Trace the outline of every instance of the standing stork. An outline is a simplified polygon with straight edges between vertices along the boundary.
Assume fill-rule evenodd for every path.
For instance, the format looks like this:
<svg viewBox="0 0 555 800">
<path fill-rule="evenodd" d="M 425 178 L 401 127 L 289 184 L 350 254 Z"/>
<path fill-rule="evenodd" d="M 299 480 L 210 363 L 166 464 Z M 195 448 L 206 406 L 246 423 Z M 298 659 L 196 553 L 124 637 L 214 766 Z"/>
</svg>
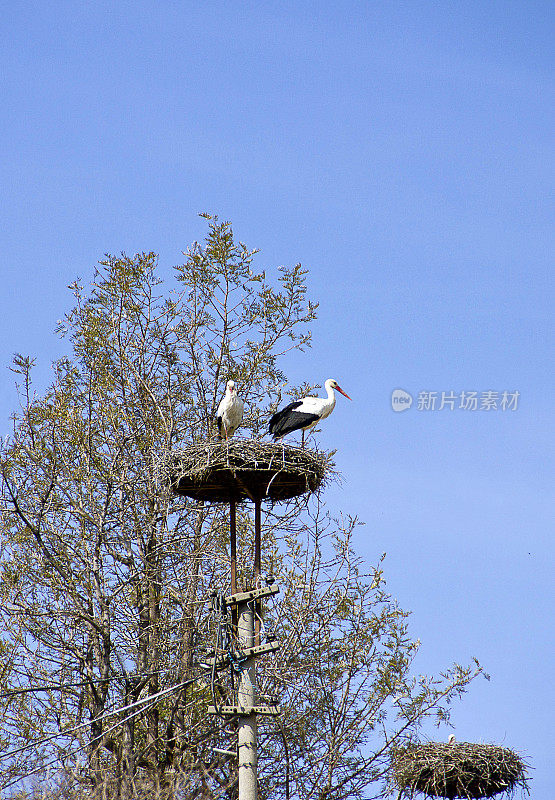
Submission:
<svg viewBox="0 0 555 800">
<path fill-rule="evenodd" d="M 325 383 L 327 398 L 309 396 L 291 403 L 272 416 L 269 425 L 269 431 L 273 436 L 275 441 L 289 433 L 298 430 L 302 430 L 302 445 L 304 448 L 304 441 L 305 431 L 315 426 L 318 422 L 331 414 L 335 406 L 335 389 L 350 400 L 352 399 L 345 393 L 334 379 L 327 379 Z"/>
<path fill-rule="evenodd" d="M 233 380 L 228 380 L 226 387 L 226 391 L 218 407 L 216 416 L 219 438 L 221 439 L 225 438 L 226 440 L 232 436 L 242 422 L 244 406 L 242 400 L 238 397 L 236 388 Z"/>
</svg>

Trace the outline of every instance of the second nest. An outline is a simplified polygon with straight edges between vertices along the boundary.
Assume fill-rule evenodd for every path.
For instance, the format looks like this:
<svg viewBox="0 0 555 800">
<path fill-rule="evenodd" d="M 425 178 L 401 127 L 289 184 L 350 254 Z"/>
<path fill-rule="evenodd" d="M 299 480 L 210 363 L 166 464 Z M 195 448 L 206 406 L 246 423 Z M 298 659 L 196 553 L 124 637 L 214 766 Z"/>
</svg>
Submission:
<svg viewBox="0 0 555 800">
<path fill-rule="evenodd" d="M 432 742 L 396 749 L 392 759 L 392 777 L 397 788 L 403 790 L 405 797 L 412 797 L 417 792 L 433 797 L 458 798 L 487 798 L 503 792 L 510 796 L 518 788 L 528 791 L 526 776 L 526 766 L 520 757 L 510 749 L 488 744 L 457 743 L 449 744 Z"/>
</svg>

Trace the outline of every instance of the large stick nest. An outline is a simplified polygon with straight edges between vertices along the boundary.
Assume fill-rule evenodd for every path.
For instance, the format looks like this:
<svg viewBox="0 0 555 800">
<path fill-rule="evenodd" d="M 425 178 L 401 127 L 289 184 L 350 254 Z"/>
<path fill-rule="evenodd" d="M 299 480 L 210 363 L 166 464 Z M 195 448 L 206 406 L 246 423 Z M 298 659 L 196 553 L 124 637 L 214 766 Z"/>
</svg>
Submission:
<svg viewBox="0 0 555 800">
<path fill-rule="evenodd" d="M 456 742 L 452 744 L 436 743 L 414 744 L 394 751 L 392 758 L 392 777 L 397 787 L 411 798 L 417 792 L 433 797 L 458 798 L 488 798 L 505 791 L 510 797 L 518 787 L 528 792 L 525 762 L 512 750 L 493 745 Z"/>
<path fill-rule="evenodd" d="M 227 441 L 190 444 L 187 448 L 169 453 L 166 458 L 163 470 L 175 492 L 195 499 L 216 502 L 269 499 L 273 501 L 286 500 L 308 492 L 315 492 L 333 472 L 333 463 L 330 454 L 293 447 L 284 444 L 265 443 L 252 439 L 239 439 L 235 438 Z"/>
</svg>

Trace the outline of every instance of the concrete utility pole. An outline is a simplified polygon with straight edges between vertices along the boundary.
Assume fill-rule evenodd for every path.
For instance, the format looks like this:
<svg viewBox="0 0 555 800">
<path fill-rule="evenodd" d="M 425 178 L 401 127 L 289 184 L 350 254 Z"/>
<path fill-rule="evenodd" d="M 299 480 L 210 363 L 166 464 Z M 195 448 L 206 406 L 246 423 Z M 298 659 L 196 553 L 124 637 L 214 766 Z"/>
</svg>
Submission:
<svg viewBox="0 0 555 800">
<path fill-rule="evenodd" d="M 258 696 L 256 684 L 256 658 L 279 650 L 275 636 L 270 635 L 262 642 L 261 601 L 280 592 L 273 577 L 263 578 L 261 552 L 262 543 L 261 502 L 265 500 L 281 502 L 316 490 L 322 481 L 322 464 L 308 452 L 278 444 L 265 444 L 258 441 L 236 439 L 217 444 L 209 443 L 190 447 L 186 459 L 194 457 L 195 469 L 191 467 L 190 460 L 181 469 L 179 456 L 172 466 L 172 488 L 176 493 L 209 503 L 229 503 L 230 559 L 231 595 L 213 593 L 214 608 L 220 616 L 219 625 L 229 625 L 227 651 L 217 647 L 213 659 L 207 659 L 215 672 L 230 667 L 238 678 L 238 687 L 228 698 L 229 705 L 219 704 L 212 686 L 214 705 L 208 706 L 208 713 L 232 720 L 238 734 L 237 750 L 213 748 L 214 752 L 229 757 L 238 756 L 239 800 L 257 800 L 257 722 L 258 718 L 280 716 L 277 700 Z M 238 586 L 237 555 L 237 503 L 247 500 L 254 504 L 254 560 L 251 579 L 243 578 L 251 587 L 241 592 Z M 231 613 L 231 621 L 223 624 L 223 615 Z"/>
<path fill-rule="evenodd" d="M 239 800 L 257 800 L 257 716 L 275 717 L 279 715 L 279 708 L 275 702 L 269 705 L 261 704 L 256 692 L 256 677 L 255 661 L 257 657 L 279 650 L 279 645 L 273 637 L 263 644 L 258 644 L 259 638 L 255 633 L 255 610 L 261 599 L 278 594 L 279 588 L 270 577 L 268 586 L 236 593 L 227 597 L 219 596 L 216 602 L 218 608 L 232 610 L 232 617 L 238 618 L 237 631 L 238 652 L 240 659 L 240 674 L 236 705 L 209 706 L 208 713 L 237 719 L 238 747 L 238 770 Z M 209 664 L 214 664 L 219 669 L 231 662 L 227 653 L 221 660 L 216 652 L 213 659 L 209 659 Z M 217 749 L 216 752 L 229 753 Z"/>
<path fill-rule="evenodd" d="M 238 776 L 239 800 L 257 800 L 257 721 L 255 712 L 238 718 Z M 241 672 L 238 690 L 238 705 L 244 708 L 252 708 L 255 703 L 255 690 L 256 676 L 255 657 L 250 656 L 245 663 Z M 243 650 L 254 646 L 254 612 L 253 603 L 242 605 L 240 610 L 238 624 L 238 639 L 239 647 Z"/>
</svg>

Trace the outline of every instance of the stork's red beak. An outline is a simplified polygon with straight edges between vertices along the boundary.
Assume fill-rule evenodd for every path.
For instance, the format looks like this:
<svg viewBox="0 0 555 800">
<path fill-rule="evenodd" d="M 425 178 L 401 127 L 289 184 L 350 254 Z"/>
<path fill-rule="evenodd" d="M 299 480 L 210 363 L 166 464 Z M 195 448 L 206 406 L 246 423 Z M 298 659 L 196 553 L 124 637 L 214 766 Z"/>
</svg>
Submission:
<svg viewBox="0 0 555 800">
<path fill-rule="evenodd" d="M 336 386 L 336 390 L 339 392 L 348 399 L 351 400 L 351 398 L 338 386 Z"/>
</svg>

